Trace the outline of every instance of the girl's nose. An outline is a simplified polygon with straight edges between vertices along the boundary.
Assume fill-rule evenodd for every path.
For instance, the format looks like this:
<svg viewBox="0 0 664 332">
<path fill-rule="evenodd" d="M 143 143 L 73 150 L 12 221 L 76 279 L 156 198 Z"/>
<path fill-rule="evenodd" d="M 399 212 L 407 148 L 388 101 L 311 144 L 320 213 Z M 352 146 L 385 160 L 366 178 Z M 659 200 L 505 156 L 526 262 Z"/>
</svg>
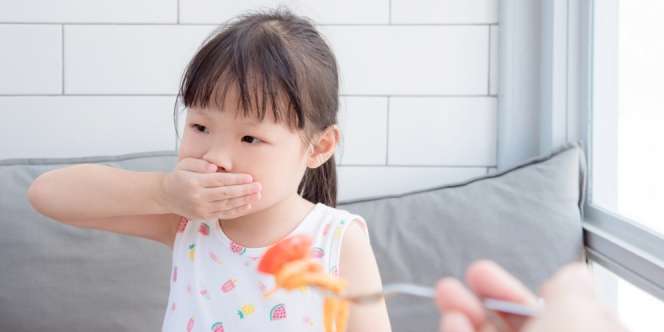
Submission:
<svg viewBox="0 0 664 332">
<path fill-rule="evenodd" d="M 217 172 L 228 172 L 232 170 L 232 164 L 231 157 L 233 154 L 230 147 L 226 146 L 223 144 L 218 144 L 208 148 L 206 152 L 202 158 L 212 164 L 217 165 Z"/>
</svg>

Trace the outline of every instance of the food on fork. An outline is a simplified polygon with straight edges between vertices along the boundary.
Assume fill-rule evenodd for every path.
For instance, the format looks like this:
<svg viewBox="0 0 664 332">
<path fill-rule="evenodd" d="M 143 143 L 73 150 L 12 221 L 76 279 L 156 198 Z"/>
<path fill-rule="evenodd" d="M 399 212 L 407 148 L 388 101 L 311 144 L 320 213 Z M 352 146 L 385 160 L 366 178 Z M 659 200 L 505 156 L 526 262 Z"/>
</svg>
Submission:
<svg viewBox="0 0 664 332">
<path fill-rule="evenodd" d="M 323 315 L 325 332 L 344 332 L 349 310 L 349 303 L 340 296 L 346 285 L 344 280 L 325 273 L 320 263 L 311 258 L 312 240 L 308 235 L 295 235 L 277 243 L 266 251 L 259 262 L 258 269 L 262 273 L 272 274 L 275 278 L 275 287 L 264 295 L 269 296 L 280 288 L 291 290 L 306 287 L 315 287 L 335 294 L 324 298 Z"/>
</svg>

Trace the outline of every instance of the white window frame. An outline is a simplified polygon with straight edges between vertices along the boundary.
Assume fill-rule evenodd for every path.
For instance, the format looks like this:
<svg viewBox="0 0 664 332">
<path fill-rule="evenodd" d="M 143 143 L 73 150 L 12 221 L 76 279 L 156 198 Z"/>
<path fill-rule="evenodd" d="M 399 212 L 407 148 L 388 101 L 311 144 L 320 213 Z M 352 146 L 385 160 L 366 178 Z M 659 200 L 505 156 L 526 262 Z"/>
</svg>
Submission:
<svg viewBox="0 0 664 332">
<path fill-rule="evenodd" d="M 566 142 L 581 141 L 588 163 L 588 197 L 582 210 L 585 247 L 590 260 L 603 266 L 620 277 L 664 301 L 664 237 L 623 216 L 611 212 L 593 204 L 593 142 L 592 120 L 593 80 L 594 69 L 593 58 L 593 0 L 551 0 L 529 1 L 501 0 L 499 6 L 500 26 L 499 30 L 498 155 L 498 168 L 503 169 L 535 155 L 546 153 Z"/>
</svg>

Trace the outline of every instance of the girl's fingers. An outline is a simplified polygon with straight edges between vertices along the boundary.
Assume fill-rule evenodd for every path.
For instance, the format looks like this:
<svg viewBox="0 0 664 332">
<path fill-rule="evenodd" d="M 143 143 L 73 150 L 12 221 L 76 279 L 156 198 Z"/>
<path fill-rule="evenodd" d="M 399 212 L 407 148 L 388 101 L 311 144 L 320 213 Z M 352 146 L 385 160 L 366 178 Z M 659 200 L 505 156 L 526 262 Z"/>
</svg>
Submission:
<svg viewBox="0 0 664 332">
<path fill-rule="evenodd" d="M 203 173 L 207 173 L 216 172 L 217 166 L 202 159 L 194 158 L 184 158 L 177 163 L 175 168 L 178 170 L 185 170 L 195 172 Z"/>
<path fill-rule="evenodd" d="M 219 211 L 223 211 L 228 210 L 258 201 L 261 197 L 261 193 L 254 193 L 247 195 L 218 201 L 210 202 L 214 207 L 214 210 Z"/>
<path fill-rule="evenodd" d="M 204 174 L 200 174 L 201 179 L 201 184 L 203 187 L 210 188 L 222 187 L 234 185 L 240 185 L 245 184 L 252 183 L 253 179 L 251 175 L 247 174 L 237 173 L 232 173 L 214 172 L 216 173 Z"/>
<path fill-rule="evenodd" d="M 247 204 L 239 207 L 228 210 L 222 211 L 218 211 L 214 213 L 218 219 L 232 219 L 237 217 L 241 215 L 251 209 L 252 205 L 251 204 Z"/>
<path fill-rule="evenodd" d="M 444 278 L 438 282 L 436 290 L 436 301 L 444 317 L 451 312 L 464 315 L 473 326 L 477 328 L 485 322 L 486 318 L 479 299 L 466 288 L 458 280 L 451 278 Z"/>
<path fill-rule="evenodd" d="M 207 189 L 207 193 L 205 196 L 205 200 L 209 202 L 214 201 L 219 201 L 241 196 L 244 196 L 259 192 L 262 190 L 262 186 L 258 183 L 250 183 L 248 184 L 231 185 L 217 188 L 211 188 Z"/>
</svg>

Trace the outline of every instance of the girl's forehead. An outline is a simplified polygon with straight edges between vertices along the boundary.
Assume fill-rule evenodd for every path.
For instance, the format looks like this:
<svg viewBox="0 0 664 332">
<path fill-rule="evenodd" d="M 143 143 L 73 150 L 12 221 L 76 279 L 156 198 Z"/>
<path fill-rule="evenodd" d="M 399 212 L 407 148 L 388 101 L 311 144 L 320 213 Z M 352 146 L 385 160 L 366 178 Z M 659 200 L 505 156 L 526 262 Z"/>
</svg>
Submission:
<svg viewBox="0 0 664 332">
<path fill-rule="evenodd" d="M 215 108 L 203 108 L 193 107 L 188 109 L 188 115 L 191 115 L 205 119 L 212 120 L 217 120 L 232 121 L 243 124 L 255 126 L 262 125 L 278 125 L 271 111 L 265 112 L 263 119 L 260 119 L 258 112 L 254 111 L 245 114 L 240 110 L 222 110 Z"/>
</svg>

